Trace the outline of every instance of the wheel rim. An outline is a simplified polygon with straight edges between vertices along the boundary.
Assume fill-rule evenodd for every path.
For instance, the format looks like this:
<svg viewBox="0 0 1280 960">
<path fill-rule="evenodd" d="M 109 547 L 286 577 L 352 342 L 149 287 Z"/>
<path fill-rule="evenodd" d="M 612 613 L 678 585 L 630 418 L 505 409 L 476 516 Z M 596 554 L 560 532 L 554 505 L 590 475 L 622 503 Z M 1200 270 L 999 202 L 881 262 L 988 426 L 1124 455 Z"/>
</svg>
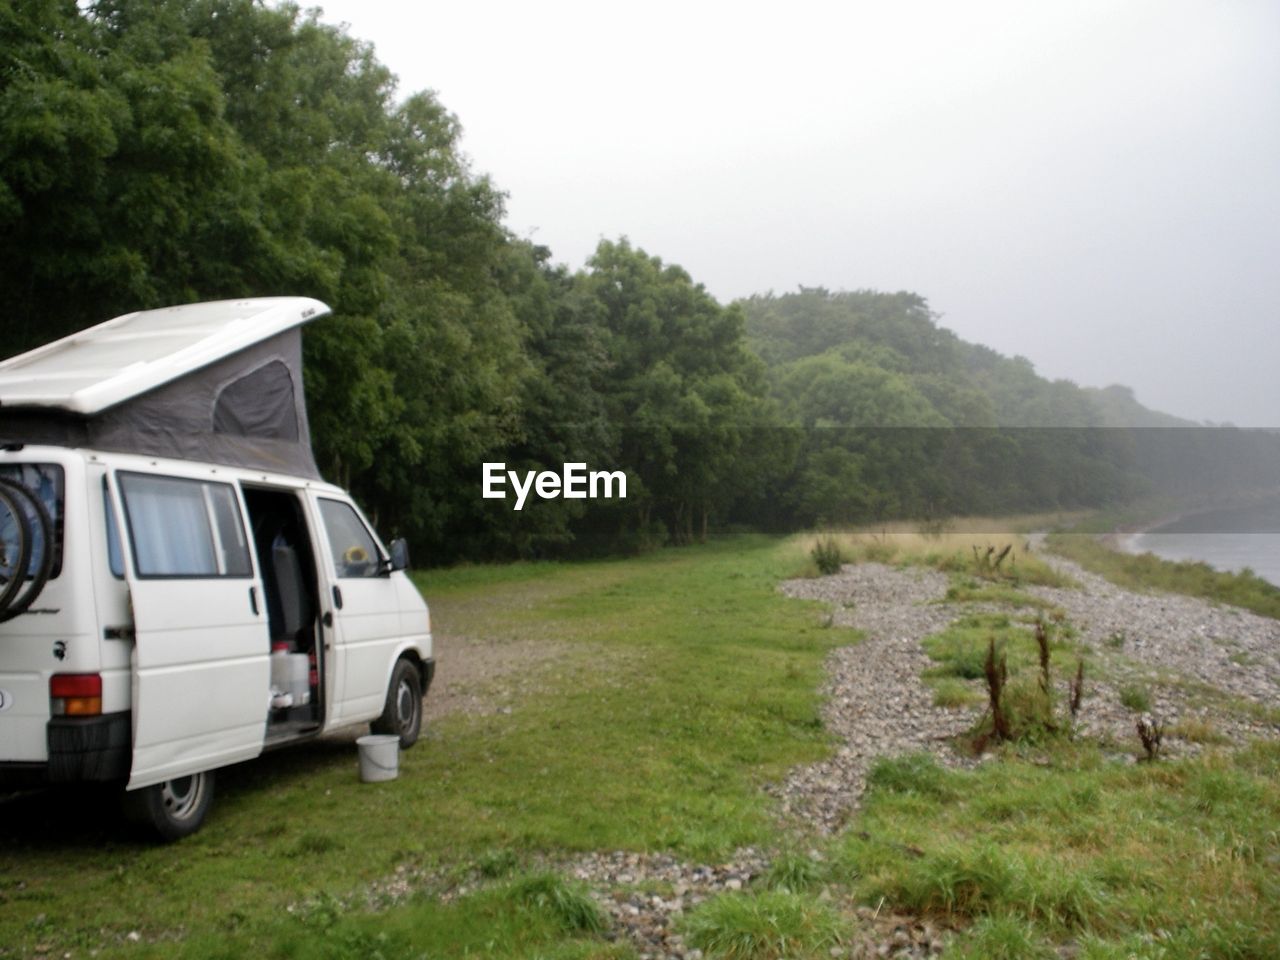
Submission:
<svg viewBox="0 0 1280 960">
<path fill-rule="evenodd" d="M 416 711 L 414 701 L 414 691 L 410 682 L 402 679 L 398 684 L 396 698 L 399 727 L 402 732 L 410 732 L 413 728 Z"/>
<path fill-rule="evenodd" d="M 163 805 L 169 816 L 175 820 L 185 819 L 199 808 L 205 785 L 205 778 L 201 773 L 164 782 L 161 786 L 160 792 Z"/>
</svg>

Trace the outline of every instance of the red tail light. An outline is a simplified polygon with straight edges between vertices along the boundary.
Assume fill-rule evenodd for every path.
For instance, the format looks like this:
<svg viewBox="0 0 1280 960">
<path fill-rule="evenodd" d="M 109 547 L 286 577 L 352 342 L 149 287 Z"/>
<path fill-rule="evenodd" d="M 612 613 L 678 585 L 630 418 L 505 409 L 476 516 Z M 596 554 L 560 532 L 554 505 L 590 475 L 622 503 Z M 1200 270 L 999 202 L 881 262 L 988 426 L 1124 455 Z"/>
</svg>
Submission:
<svg viewBox="0 0 1280 960">
<path fill-rule="evenodd" d="M 50 690 L 51 712 L 54 716 L 83 716 L 100 715 L 102 711 L 102 684 L 101 675 L 96 674 L 54 674 L 50 680 Z"/>
</svg>

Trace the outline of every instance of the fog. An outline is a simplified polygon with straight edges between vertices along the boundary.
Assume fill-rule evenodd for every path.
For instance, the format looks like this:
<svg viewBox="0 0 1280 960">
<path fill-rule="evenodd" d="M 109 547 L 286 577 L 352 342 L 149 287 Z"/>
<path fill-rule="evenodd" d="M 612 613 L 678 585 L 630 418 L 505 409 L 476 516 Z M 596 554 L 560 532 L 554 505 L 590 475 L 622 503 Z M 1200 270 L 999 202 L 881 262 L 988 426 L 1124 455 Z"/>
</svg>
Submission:
<svg viewBox="0 0 1280 960">
<path fill-rule="evenodd" d="M 809 286 L 916 291 L 959 336 L 1031 359 L 1042 374 L 1092 386 L 1126 382 L 1146 405 L 1195 420 L 1280 427 L 1280 6 L 1269 0 L 1028 3 L 652 3 L 631 6 L 578 2 L 456 4 L 329 0 L 321 17 L 374 44 L 378 57 L 399 76 L 401 93 L 432 88 L 464 126 L 463 150 L 508 195 L 507 224 L 514 233 L 550 247 L 556 261 L 581 268 L 600 238 L 627 236 L 646 251 L 683 266 L 720 300 Z"/>
</svg>

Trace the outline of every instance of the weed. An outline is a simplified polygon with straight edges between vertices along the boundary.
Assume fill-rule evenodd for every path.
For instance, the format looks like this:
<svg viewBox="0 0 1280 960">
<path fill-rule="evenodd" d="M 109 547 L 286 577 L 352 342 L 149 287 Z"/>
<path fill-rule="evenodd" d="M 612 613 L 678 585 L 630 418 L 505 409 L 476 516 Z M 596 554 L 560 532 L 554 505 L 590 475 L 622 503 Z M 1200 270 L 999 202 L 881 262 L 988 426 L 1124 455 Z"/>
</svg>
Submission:
<svg viewBox="0 0 1280 960">
<path fill-rule="evenodd" d="M 1218 745 L 1230 742 L 1229 738 L 1218 730 L 1211 722 L 1198 718 L 1188 718 L 1180 721 L 1169 728 L 1167 734 L 1189 742 L 1210 745 Z"/>
<path fill-rule="evenodd" d="M 819 884 L 822 878 L 822 867 L 809 854 L 794 851 L 786 851 L 774 858 L 764 878 L 764 882 L 769 889 L 787 893 L 799 893 L 811 889 Z"/>
<path fill-rule="evenodd" d="M 341 849 L 343 845 L 342 841 L 331 834 L 310 831 L 301 835 L 293 846 L 296 854 L 301 856 L 326 854 Z"/>
<path fill-rule="evenodd" d="M 932 755 L 925 753 L 912 753 L 896 757 L 877 760 L 867 774 L 867 789 L 895 794 L 913 793 L 939 800 L 946 800 L 952 796 L 952 790 L 944 770 Z"/>
<path fill-rule="evenodd" d="M 1007 583 L 989 583 L 979 584 L 970 578 L 954 582 L 949 586 L 945 595 L 945 602 L 962 603 L 985 603 L 1038 609 L 1044 611 L 1050 616 L 1064 614 L 1062 610 L 1050 601 L 1031 595 Z"/>
<path fill-rule="evenodd" d="M 958 678 L 941 676 L 931 680 L 931 685 L 933 692 L 933 706 L 946 709 L 966 707 L 982 702 L 983 696 L 968 683 Z"/>
<path fill-rule="evenodd" d="M 600 933 L 606 929 L 608 924 L 605 914 L 581 885 L 571 884 L 555 874 L 537 874 L 517 881 L 509 889 L 509 896 L 516 902 L 549 918 L 566 932 Z"/>
<path fill-rule="evenodd" d="M 985 916 L 974 923 L 947 952 L 947 956 L 959 960 L 1050 960 L 1058 955 L 1045 941 L 1035 924 L 1015 916 Z"/>
<path fill-rule="evenodd" d="M 892 883 L 883 888 L 890 899 L 912 911 L 974 918 L 985 915 L 1011 900 L 1026 901 L 1033 884 L 1026 860 L 988 843 L 973 847 L 948 847 L 932 852 L 921 858 L 913 858 Z M 1037 911 L 1052 910 L 1051 904 L 1042 901 L 1037 907 Z"/>
<path fill-rule="evenodd" d="M 1127 684 L 1119 689 L 1119 698 L 1122 705 L 1133 712 L 1140 713 L 1149 711 L 1151 707 L 1151 700 L 1149 690 L 1136 684 Z"/>
<path fill-rule="evenodd" d="M 1149 714 L 1145 713 L 1137 720 L 1136 729 L 1145 753 L 1145 760 L 1152 761 L 1158 758 L 1162 742 L 1164 730 L 1163 722 L 1154 718 Z"/>
<path fill-rule="evenodd" d="M 810 552 L 811 557 L 822 575 L 832 575 L 838 573 L 845 560 L 844 553 L 839 543 L 834 536 L 828 534 L 818 539 Z"/>
<path fill-rule="evenodd" d="M 514 870 L 518 861 L 516 854 L 511 850 L 503 848 L 497 848 L 483 851 L 475 862 L 475 867 L 480 876 L 488 879 L 492 879 L 508 875 Z"/>
<path fill-rule="evenodd" d="M 778 891 L 767 891 L 756 894 L 726 894 L 711 899 L 688 914 L 680 925 L 686 941 L 695 948 L 726 960 L 775 960 L 779 958 L 814 955 L 840 942 L 845 927 L 838 915 L 827 905 L 810 897 Z"/>
<path fill-rule="evenodd" d="M 328 892 L 322 892 L 304 901 L 296 911 L 296 915 L 300 921 L 307 925 L 326 930 L 337 924 L 347 909 L 341 901 Z"/>
<path fill-rule="evenodd" d="M 927 538 L 935 540 L 940 539 L 943 535 L 952 531 L 956 525 L 953 518 L 940 515 L 923 518 L 920 522 L 918 529 L 920 534 Z"/>
<path fill-rule="evenodd" d="M 1040 688 L 1046 699 L 1051 698 L 1052 692 L 1050 669 L 1050 654 L 1048 637 L 1043 620 L 1037 620 L 1035 624 L 1035 636 L 1040 672 Z"/>
<path fill-rule="evenodd" d="M 989 544 L 983 553 L 976 544 L 971 546 L 974 559 L 974 569 L 978 576 L 988 579 L 993 579 L 1001 575 L 1000 567 L 1010 555 L 1013 549 L 1013 544 L 1009 543 L 997 552 L 997 547 Z"/>
<path fill-rule="evenodd" d="M 1084 662 L 1081 657 L 1078 661 L 1076 673 L 1069 686 L 1069 712 L 1073 728 L 1078 716 L 1082 701 L 1084 685 Z"/>
<path fill-rule="evenodd" d="M 1125 631 L 1113 631 L 1104 642 L 1109 647 L 1115 649 L 1119 649 L 1123 648 L 1126 642 L 1126 638 Z"/>
<path fill-rule="evenodd" d="M 899 551 L 891 544 L 882 540 L 874 540 L 863 545 L 863 556 L 867 561 L 887 564 L 893 562 L 896 558 Z"/>
<path fill-rule="evenodd" d="M 988 650 L 984 665 L 984 675 L 987 686 L 989 701 L 989 708 L 992 721 L 992 732 L 997 742 L 1011 739 L 1012 731 L 1004 711 L 1003 702 L 1003 692 L 1008 679 L 1007 658 L 1002 650 L 998 662 L 996 656 L 995 638 L 990 638 L 988 646 Z"/>
</svg>

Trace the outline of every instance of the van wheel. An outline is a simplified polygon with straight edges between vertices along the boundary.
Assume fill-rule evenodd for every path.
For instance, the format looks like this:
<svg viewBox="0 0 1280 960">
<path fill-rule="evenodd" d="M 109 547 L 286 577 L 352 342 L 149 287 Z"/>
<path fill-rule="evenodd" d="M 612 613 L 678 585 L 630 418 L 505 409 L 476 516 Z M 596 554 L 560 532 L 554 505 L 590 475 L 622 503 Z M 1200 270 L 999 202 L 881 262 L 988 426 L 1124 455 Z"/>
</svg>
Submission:
<svg viewBox="0 0 1280 960">
<path fill-rule="evenodd" d="M 214 775 L 211 770 L 184 776 L 123 794 L 123 804 L 126 815 L 131 821 L 149 828 L 166 841 L 175 841 L 191 834 L 200 828 L 212 803 L 214 787 Z"/>
<path fill-rule="evenodd" d="M 398 735 L 400 739 L 400 746 L 406 749 L 412 746 L 419 737 L 423 714 L 421 680 L 415 665 L 406 659 L 399 659 L 393 671 L 382 715 L 370 725 L 374 733 Z"/>
</svg>

